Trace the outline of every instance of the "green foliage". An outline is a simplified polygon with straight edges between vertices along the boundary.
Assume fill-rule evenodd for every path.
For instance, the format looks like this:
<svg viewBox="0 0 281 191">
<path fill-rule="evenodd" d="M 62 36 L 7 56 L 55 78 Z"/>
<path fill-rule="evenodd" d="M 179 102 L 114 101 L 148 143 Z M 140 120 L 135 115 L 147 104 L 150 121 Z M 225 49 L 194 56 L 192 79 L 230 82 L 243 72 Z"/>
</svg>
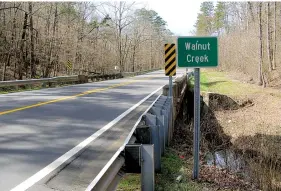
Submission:
<svg viewBox="0 0 281 191">
<path fill-rule="evenodd" d="M 100 22 L 96 19 L 98 18 L 94 18 L 89 22 L 88 26 L 92 29 L 94 29 L 104 26 L 109 26 L 109 22 L 108 21 L 112 19 L 108 16 L 110 15 L 106 15 Z"/>
<path fill-rule="evenodd" d="M 60 6 L 58 7 L 59 11 L 59 14 L 64 15 L 68 15 L 74 17 L 72 18 L 77 17 L 78 17 L 79 14 L 75 7 L 75 3 L 67 2 L 69 3 L 60 3 Z"/>
<path fill-rule="evenodd" d="M 200 191 L 203 189 L 203 185 L 200 184 L 195 182 L 191 181 L 188 171 L 192 171 L 188 168 L 193 168 L 181 159 L 179 157 L 176 153 L 168 149 L 167 150 L 165 156 L 163 156 L 161 160 L 162 164 L 162 173 L 156 175 L 156 186 L 155 190 L 158 191 L 162 190 L 166 191 Z M 182 176 L 182 178 L 181 182 L 177 182 L 176 179 L 178 176 Z"/>
<path fill-rule="evenodd" d="M 214 6 L 213 2 L 203 2 L 200 7 L 200 11 L 206 16 L 212 17 L 213 16 Z"/>
<path fill-rule="evenodd" d="M 99 22 L 95 19 L 96 20 L 92 20 L 89 24 L 90 27 L 93 28 L 98 28 L 99 24 Z"/>
<path fill-rule="evenodd" d="M 125 176 L 119 184 L 117 190 L 127 191 L 131 191 L 140 190 L 141 187 L 140 174 L 129 174 Z"/>
<path fill-rule="evenodd" d="M 201 5 L 200 9 L 200 13 L 198 15 L 197 20 L 195 25 L 196 29 L 197 36 L 198 35 L 211 35 L 213 32 L 213 21 L 214 7 L 213 2 L 203 2 Z"/>
<path fill-rule="evenodd" d="M 214 18 L 214 26 L 218 33 L 219 31 L 220 33 L 220 31 L 223 27 L 225 23 L 226 9 L 226 3 L 224 2 L 218 2 L 215 9 Z"/>
<path fill-rule="evenodd" d="M 136 17 L 138 21 L 142 21 L 147 22 L 152 25 L 154 29 L 159 32 L 164 31 L 166 26 L 166 21 L 162 20 L 164 19 L 158 15 L 158 13 L 153 10 L 148 10 L 144 8 L 140 9 L 137 9 L 135 12 Z"/>
</svg>

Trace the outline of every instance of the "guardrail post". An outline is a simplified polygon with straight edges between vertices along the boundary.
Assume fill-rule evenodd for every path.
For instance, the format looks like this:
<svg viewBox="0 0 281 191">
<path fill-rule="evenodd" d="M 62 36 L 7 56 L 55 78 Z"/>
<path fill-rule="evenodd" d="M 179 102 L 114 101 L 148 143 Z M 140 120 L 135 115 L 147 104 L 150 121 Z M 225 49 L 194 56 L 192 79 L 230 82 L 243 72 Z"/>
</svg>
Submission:
<svg viewBox="0 0 281 191">
<path fill-rule="evenodd" d="M 46 82 L 43 82 L 42 84 L 42 88 L 46 88 Z"/>
<path fill-rule="evenodd" d="M 168 106 L 163 106 L 165 107 L 161 110 L 161 114 L 164 116 L 164 123 L 165 139 L 165 145 L 168 145 L 168 141 L 169 125 L 169 119 L 168 115 L 169 117 L 169 113 L 167 107 Z"/>
<path fill-rule="evenodd" d="M 159 127 L 159 135 L 160 145 L 161 155 L 164 155 L 165 149 L 165 132 L 164 119 L 164 115 L 162 115 L 162 111 L 163 103 L 162 106 L 153 106 L 150 111 L 150 113 L 154 114 L 155 116 L 156 114 L 156 123 Z"/>
<path fill-rule="evenodd" d="M 154 151 L 154 146 L 152 145 L 142 145 L 141 148 L 141 156 L 142 160 L 141 165 L 141 190 L 144 191 L 154 191 Z"/>
<path fill-rule="evenodd" d="M 172 138 L 171 136 L 172 132 L 173 120 L 172 109 L 173 111 L 172 103 L 172 99 L 173 98 L 169 97 L 166 102 L 165 107 L 166 105 L 166 109 L 168 121 L 167 120 L 168 125 L 167 138 L 168 139 L 167 143 L 168 143 L 167 145 L 169 146 L 171 142 L 171 138 Z"/>
<path fill-rule="evenodd" d="M 156 172 L 160 172 L 161 170 L 161 154 L 160 139 L 159 127 L 156 123 L 157 119 L 156 120 L 156 115 L 153 115 L 148 113 L 145 115 L 145 119 L 146 123 L 150 128 L 151 132 L 152 144 L 154 144 L 154 148 L 155 164 L 155 170 Z"/>
</svg>

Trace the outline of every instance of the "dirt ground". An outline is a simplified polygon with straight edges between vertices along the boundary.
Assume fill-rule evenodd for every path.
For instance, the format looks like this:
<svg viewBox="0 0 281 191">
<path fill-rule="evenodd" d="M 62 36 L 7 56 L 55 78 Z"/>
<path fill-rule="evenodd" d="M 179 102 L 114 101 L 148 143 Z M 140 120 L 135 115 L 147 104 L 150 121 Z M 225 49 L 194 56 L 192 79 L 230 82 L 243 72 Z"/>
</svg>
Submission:
<svg viewBox="0 0 281 191">
<path fill-rule="evenodd" d="M 220 111 L 215 112 L 218 119 L 221 123 L 225 129 L 226 133 L 230 135 L 235 139 L 240 136 L 254 135 L 258 133 L 269 135 L 281 135 L 281 89 L 271 88 L 272 87 L 263 88 L 255 84 L 245 83 L 245 77 L 239 81 L 238 81 L 237 77 L 239 74 L 230 73 L 224 74 L 217 72 L 212 72 L 204 71 L 204 76 L 206 76 L 208 82 L 207 89 L 208 92 L 213 92 L 227 95 L 235 101 L 240 103 L 246 100 L 250 100 L 254 103 L 250 106 L 241 108 L 236 110 Z M 237 88 L 238 91 L 232 92 L 234 88 Z M 222 87 L 223 91 L 220 91 L 219 86 Z M 209 85 L 208 84 L 216 84 L 214 85 Z"/>
<path fill-rule="evenodd" d="M 224 132 L 231 137 L 231 142 L 238 144 L 240 148 L 246 147 L 247 146 L 244 141 L 251 141 L 251 146 L 255 148 L 260 150 L 261 146 L 266 147 L 277 154 L 281 156 L 279 150 L 281 143 L 281 90 L 273 88 L 263 88 L 254 84 L 252 84 L 240 82 L 233 78 L 234 74 L 229 74 L 222 77 L 225 80 L 231 81 L 232 85 L 237 86 L 242 93 L 240 94 L 228 94 L 228 96 L 238 103 L 242 104 L 241 103 L 246 100 L 250 100 L 252 104 L 240 108 L 235 110 L 230 110 L 216 111 L 215 114 L 217 119 L 223 128 Z M 213 81 L 221 81 L 221 79 L 217 77 L 213 77 L 210 75 L 208 75 L 208 80 Z M 259 145 L 254 145 L 254 137 L 257 137 Z M 210 86 L 208 91 L 212 91 L 212 87 Z M 280 145 L 275 144 L 280 142 Z"/>
</svg>

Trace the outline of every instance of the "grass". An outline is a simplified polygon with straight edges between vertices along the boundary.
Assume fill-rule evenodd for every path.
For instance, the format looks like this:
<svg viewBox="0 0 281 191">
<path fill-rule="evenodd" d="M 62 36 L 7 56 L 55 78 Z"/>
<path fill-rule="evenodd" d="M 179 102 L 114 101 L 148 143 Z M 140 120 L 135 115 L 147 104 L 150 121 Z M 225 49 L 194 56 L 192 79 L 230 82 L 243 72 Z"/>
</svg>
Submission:
<svg viewBox="0 0 281 191">
<path fill-rule="evenodd" d="M 189 161 L 184 160 L 179 158 L 179 157 L 176 153 L 171 150 L 168 149 L 164 157 L 162 157 L 162 173 L 156 175 L 156 185 L 155 190 L 158 191 L 174 191 L 200 191 L 202 190 L 204 186 L 202 184 L 195 182 L 191 180 L 192 168 L 192 163 Z M 179 183 L 176 179 L 181 176 L 182 179 Z"/>
<path fill-rule="evenodd" d="M 191 181 L 192 163 L 188 162 L 181 159 L 179 157 L 173 150 L 167 149 L 165 156 L 163 156 L 161 161 L 162 169 L 161 173 L 155 175 L 155 190 L 158 191 L 201 191 L 204 187 L 202 184 Z M 122 191 L 130 191 L 141 190 L 140 175 L 136 174 L 127 174 L 122 180 L 119 184 L 117 190 Z M 180 182 L 176 180 L 180 175 L 182 178 Z"/>
<path fill-rule="evenodd" d="M 122 180 L 119 184 L 117 190 L 122 191 L 132 191 L 141 190 L 141 185 L 140 174 L 128 174 L 124 176 Z"/>
<path fill-rule="evenodd" d="M 36 87 L 31 87 L 25 88 L 13 89 L 15 88 L 7 89 L 8 88 L 4 89 L 2 89 L 4 88 L 0 89 L 0 94 L 5 94 L 19 92 L 26 91 L 30 91 L 44 89 L 38 86 Z"/>
<path fill-rule="evenodd" d="M 246 95 L 250 93 L 253 94 L 261 90 L 260 89 L 260 88 L 255 86 L 251 84 L 248 84 L 237 81 L 231 80 L 227 77 L 225 73 L 214 71 L 201 71 L 200 79 L 201 91 L 207 91 L 228 95 L 232 95 L 236 96 L 237 95 L 241 96 L 242 95 Z M 248 91 L 243 91 L 246 89 Z"/>
</svg>

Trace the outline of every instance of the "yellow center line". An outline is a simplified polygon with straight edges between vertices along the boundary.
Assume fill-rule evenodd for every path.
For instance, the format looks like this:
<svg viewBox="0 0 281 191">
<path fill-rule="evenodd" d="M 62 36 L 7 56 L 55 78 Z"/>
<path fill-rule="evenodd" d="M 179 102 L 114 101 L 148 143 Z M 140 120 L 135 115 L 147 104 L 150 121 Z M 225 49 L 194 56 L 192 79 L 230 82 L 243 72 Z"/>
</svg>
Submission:
<svg viewBox="0 0 281 191">
<path fill-rule="evenodd" d="M 30 105 L 17 108 L 0 112 L 0 116 L 3 115 L 19 111 L 28 109 L 45 105 L 61 101 L 68 100 L 78 97 L 83 96 L 89 94 L 96 93 L 108 90 L 113 88 L 127 85 L 144 80 L 147 80 L 152 78 L 150 77 L 145 77 L 147 78 L 142 78 L 134 80 L 127 82 L 122 83 L 109 86 L 110 87 L 95 89 L 87 91 L 74 95 L 56 99 L 48 101 L 42 102 L 38 102 L 40 103 Z"/>
</svg>

